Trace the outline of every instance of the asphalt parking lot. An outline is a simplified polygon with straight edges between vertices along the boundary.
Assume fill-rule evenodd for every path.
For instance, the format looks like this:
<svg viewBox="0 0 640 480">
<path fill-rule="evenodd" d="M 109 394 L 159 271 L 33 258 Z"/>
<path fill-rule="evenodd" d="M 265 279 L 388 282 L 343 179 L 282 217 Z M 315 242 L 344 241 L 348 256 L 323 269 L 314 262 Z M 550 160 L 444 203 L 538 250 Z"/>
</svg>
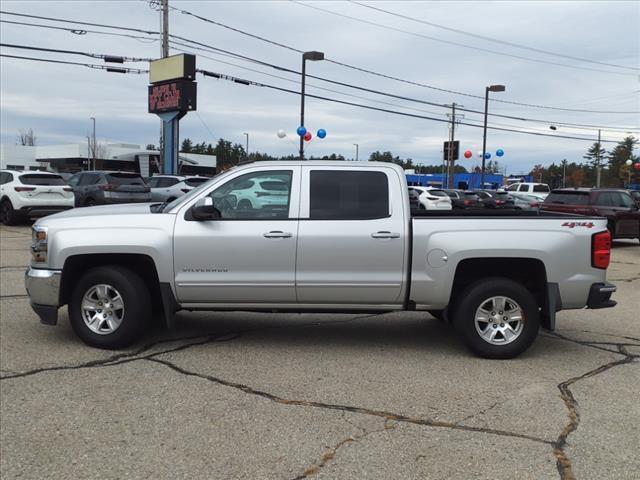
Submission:
<svg viewBox="0 0 640 480">
<path fill-rule="evenodd" d="M 28 261 L 29 226 L 16 227 L 0 227 L 0 476 L 4 479 L 236 478 L 259 479 L 466 478 L 479 479 L 631 479 L 640 476 L 640 315 L 640 247 L 637 241 L 615 241 L 609 279 L 618 286 L 616 309 L 560 312 L 555 334 L 541 333 L 533 347 L 518 359 L 505 361 L 478 360 L 461 345 L 452 328 L 425 314 L 340 315 L 229 313 L 178 313 L 179 325 L 174 331 L 158 329 L 133 348 L 118 353 L 85 347 L 72 333 L 64 310 L 57 327 L 42 326 L 28 304 L 22 277 Z"/>
</svg>

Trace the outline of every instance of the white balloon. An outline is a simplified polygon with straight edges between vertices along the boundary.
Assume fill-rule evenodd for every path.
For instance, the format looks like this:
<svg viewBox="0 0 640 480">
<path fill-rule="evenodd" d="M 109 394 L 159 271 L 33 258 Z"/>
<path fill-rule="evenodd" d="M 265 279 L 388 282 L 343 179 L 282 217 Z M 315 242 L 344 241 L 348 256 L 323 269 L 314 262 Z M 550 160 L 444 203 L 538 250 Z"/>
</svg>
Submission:
<svg viewBox="0 0 640 480">
<path fill-rule="evenodd" d="M 281 139 L 286 137 L 286 133 L 283 129 L 279 129 L 277 133 L 278 138 L 282 138 Z"/>
<path fill-rule="evenodd" d="M 629 159 L 625 162 L 627 166 L 631 166 L 633 162 L 631 159 Z"/>
<path fill-rule="evenodd" d="M 477 156 L 481 158 L 482 158 L 483 154 L 482 151 L 477 151 Z"/>
</svg>

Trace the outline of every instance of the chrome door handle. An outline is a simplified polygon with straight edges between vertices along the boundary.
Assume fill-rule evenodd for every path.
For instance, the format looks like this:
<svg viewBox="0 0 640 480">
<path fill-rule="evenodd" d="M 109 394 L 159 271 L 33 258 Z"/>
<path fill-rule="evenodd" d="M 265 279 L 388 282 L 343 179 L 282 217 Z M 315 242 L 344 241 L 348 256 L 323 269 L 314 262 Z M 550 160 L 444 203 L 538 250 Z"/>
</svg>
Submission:
<svg viewBox="0 0 640 480">
<path fill-rule="evenodd" d="M 399 238 L 401 234 L 397 233 L 388 231 L 381 231 L 371 234 L 372 239 L 373 238 L 379 239 L 392 238 Z"/>
<path fill-rule="evenodd" d="M 278 231 L 271 231 L 263 234 L 264 238 L 289 238 L 293 236 L 292 233 L 288 232 Z"/>
</svg>

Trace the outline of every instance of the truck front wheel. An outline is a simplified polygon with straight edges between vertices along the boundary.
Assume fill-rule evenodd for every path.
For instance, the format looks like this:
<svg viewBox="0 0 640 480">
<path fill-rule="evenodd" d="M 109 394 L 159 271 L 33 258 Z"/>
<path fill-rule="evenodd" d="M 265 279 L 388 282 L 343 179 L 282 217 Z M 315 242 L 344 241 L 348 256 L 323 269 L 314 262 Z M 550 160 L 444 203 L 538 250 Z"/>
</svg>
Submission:
<svg viewBox="0 0 640 480">
<path fill-rule="evenodd" d="M 533 296 L 523 285 L 505 278 L 495 277 L 481 280 L 472 284 L 458 297 L 460 301 L 455 309 L 453 319 L 456 328 L 469 348 L 478 355 L 485 358 L 503 359 L 516 357 L 530 347 L 538 334 L 540 319 L 539 309 Z"/>
<path fill-rule="evenodd" d="M 82 276 L 74 288 L 69 306 L 69 316 L 71 325 L 76 334 L 87 344 L 94 347 L 106 349 L 117 349 L 129 346 L 140 337 L 150 318 L 151 310 L 151 301 L 149 292 L 142 279 L 131 270 L 117 266 L 102 266 L 91 269 Z"/>
</svg>

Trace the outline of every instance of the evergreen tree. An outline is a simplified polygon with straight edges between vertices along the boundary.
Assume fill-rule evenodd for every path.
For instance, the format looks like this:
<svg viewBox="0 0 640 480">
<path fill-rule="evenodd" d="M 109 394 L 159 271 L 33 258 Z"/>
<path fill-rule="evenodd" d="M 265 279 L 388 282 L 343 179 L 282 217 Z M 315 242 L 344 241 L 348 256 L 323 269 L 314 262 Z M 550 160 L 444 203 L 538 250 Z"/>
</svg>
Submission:
<svg viewBox="0 0 640 480">
<path fill-rule="evenodd" d="M 181 145 L 180 152 L 187 153 L 191 153 L 192 151 L 192 142 L 189 138 L 185 138 L 182 143 Z"/>
<path fill-rule="evenodd" d="M 627 167 L 626 162 L 628 159 L 634 160 L 633 151 L 638 141 L 637 139 L 632 136 L 628 136 L 617 144 L 607 157 L 611 174 L 609 180 L 609 186 L 622 187 L 628 182 L 628 177 L 629 167 Z"/>
</svg>

